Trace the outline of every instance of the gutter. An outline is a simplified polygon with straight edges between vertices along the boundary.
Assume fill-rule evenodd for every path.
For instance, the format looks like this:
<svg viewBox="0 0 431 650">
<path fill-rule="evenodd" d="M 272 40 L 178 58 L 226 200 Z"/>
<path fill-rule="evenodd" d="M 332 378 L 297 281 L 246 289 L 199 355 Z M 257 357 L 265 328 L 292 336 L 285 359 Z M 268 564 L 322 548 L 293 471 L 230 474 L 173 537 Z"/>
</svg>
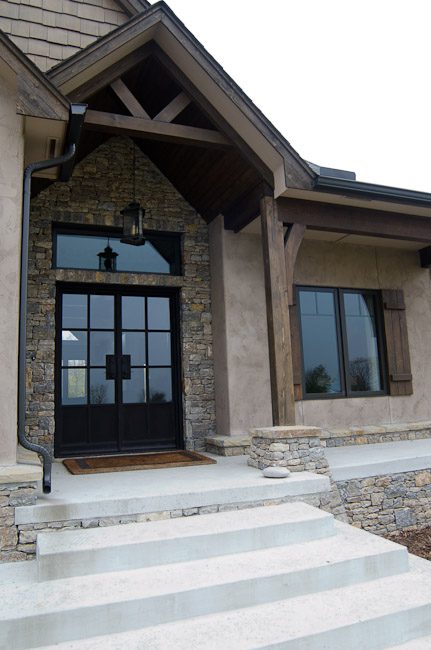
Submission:
<svg viewBox="0 0 431 650">
<path fill-rule="evenodd" d="M 28 440 L 25 430 L 26 424 L 26 368 L 27 310 L 28 273 L 29 231 L 30 213 L 31 183 L 33 172 L 61 166 L 60 181 L 67 181 L 72 173 L 74 159 L 84 121 L 87 106 L 83 104 L 71 104 L 69 121 L 64 154 L 58 157 L 32 163 L 26 167 L 24 172 L 23 187 L 21 254 L 19 331 L 18 378 L 18 441 L 25 448 L 37 453 L 42 457 L 43 465 L 43 493 L 51 493 L 51 476 L 52 460 L 50 451 L 44 446 L 33 443 Z"/>
<path fill-rule="evenodd" d="M 431 193 L 404 189 L 356 181 L 343 178 L 338 178 L 327 176 L 318 175 L 314 183 L 313 190 L 322 190 L 331 193 L 344 193 L 362 197 L 370 200 L 389 201 L 425 207 L 431 207 Z"/>
</svg>

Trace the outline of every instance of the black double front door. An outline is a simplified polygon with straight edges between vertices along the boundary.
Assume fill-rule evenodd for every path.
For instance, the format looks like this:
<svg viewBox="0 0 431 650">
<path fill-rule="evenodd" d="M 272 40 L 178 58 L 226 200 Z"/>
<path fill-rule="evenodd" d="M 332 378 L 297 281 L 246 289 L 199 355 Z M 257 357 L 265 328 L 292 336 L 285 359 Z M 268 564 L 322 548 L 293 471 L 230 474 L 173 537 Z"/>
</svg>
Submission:
<svg viewBox="0 0 431 650">
<path fill-rule="evenodd" d="M 182 441 L 181 433 L 177 294 L 168 290 L 125 290 L 119 287 L 69 286 L 59 286 L 57 295 L 56 388 L 56 416 L 55 449 L 56 456 L 64 456 L 94 454 L 125 453 L 180 448 Z"/>
</svg>

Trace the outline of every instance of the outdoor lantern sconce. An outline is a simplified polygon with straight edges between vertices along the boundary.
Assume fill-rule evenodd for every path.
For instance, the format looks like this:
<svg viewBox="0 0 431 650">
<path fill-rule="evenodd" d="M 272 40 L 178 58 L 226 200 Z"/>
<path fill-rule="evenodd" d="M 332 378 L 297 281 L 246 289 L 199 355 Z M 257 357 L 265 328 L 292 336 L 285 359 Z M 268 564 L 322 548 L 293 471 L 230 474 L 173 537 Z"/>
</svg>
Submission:
<svg viewBox="0 0 431 650">
<path fill-rule="evenodd" d="M 116 270 L 118 253 L 114 252 L 112 248 L 110 247 L 108 238 L 108 243 L 103 252 L 98 253 L 99 263 L 99 270 L 102 271 L 115 272 Z"/>
<path fill-rule="evenodd" d="M 120 212 L 123 217 L 123 236 L 120 241 L 123 243 L 137 246 L 141 246 L 145 244 L 145 239 L 143 233 L 143 222 L 145 211 L 138 202 L 133 202 Z"/>
</svg>

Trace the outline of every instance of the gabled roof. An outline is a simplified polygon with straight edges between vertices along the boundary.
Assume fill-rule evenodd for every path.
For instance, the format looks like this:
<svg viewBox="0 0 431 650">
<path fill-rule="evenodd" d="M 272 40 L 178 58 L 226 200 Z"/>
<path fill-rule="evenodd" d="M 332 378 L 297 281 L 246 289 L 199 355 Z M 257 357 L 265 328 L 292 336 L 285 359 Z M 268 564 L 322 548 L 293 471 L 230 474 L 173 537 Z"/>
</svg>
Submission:
<svg viewBox="0 0 431 650">
<path fill-rule="evenodd" d="M 116 0 L 117 4 L 121 6 L 121 7 L 129 16 L 133 16 L 147 9 L 152 5 L 146 0 Z"/>
<path fill-rule="evenodd" d="M 198 90 L 204 109 L 212 112 L 210 116 L 220 129 L 235 142 L 244 144 L 259 163 L 269 170 L 275 195 L 279 195 L 288 187 L 311 189 L 315 175 L 313 171 L 277 130 L 181 22 L 164 2 L 159 2 L 50 70 L 48 76 L 64 94 L 70 95 L 80 87 L 134 51 L 151 41 L 157 44 L 160 51 L 174 63 L 180 76 Z"/>
<path fill-rule="evenodd" d="M 18 95 L 17 112 L 22 115 L 67 121 L 69 117 L 70 102 L 58 89 L 16 45 L 0 29 L 0 58 L 13 72 L 17 76 L 18 84 Z"/>
</svg>

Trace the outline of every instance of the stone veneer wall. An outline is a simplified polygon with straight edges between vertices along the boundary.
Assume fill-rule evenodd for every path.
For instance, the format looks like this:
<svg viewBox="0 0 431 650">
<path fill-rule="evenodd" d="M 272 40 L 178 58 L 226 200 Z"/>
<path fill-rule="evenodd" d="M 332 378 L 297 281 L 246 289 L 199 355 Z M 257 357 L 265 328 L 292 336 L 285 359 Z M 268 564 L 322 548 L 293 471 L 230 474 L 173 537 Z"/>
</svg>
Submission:
<svg viewBox="0 0 431 650">
<path fill-rule="evenodd" d="M 287 467 L 291 471 L 309 471 L 328 475 L 331 481 L 331 491 L 326 495 L 321 495 L 319 507 L 332 513 L 338 518 L 355 526 L 377 534 L 386 535 L 397 531 L 422 528 L 431 525 L 431 471 L 422 470 L 337 481 L 332 480 L 330 468 L 325 453 L 325 442 L 321 439 L 322 431 L 315 427 L 290 427 L 257 428 L 253 432 L 248 465 L 262 469 L 269 466 Z"/>
<path fill-rule="evenodd" d="M 15 523 L 15 506 L 28 506 L 35 505 L 36 501 L 36 483 L 31 482 L 17 484 L 13 483 L 0 485 L 0 562 L 6 562 L 22 560 L 33 558 L 35 551 L 35 540 L 29 543 L 25 536 L 21 536 Z"/>
<path fill-rule="evenodd" d="M 117 137 L 107 141 L 76 166 L 71 180 L 67 183 L 56 183 L 38 195 L 32 202 L 30 229 L 27 356 L 28 360 L 27 384 L 28 398 L 27 432 L 33 441 L 52 445 L 55 428 L 54 413 L 55 302 L 56 282 L 61 281 L 134 285 L 179 287 L 181 299 L 181 329 L 184 435 L 187 448 L 204 450 L 204 437 L 215 434 L 214 374 L 212 352 L 210 277 L 207 225 L 152 163 L 136 147 L 136 197 L 146 209 L 146 227 L 151 230 L 160 231 L 182 232 L 183 276 L 175 276 L 52 269 L 52 223 L 122 226 L 120 212 L 133 198 L 133 141 L 127 138 Z"/>
</svg>

